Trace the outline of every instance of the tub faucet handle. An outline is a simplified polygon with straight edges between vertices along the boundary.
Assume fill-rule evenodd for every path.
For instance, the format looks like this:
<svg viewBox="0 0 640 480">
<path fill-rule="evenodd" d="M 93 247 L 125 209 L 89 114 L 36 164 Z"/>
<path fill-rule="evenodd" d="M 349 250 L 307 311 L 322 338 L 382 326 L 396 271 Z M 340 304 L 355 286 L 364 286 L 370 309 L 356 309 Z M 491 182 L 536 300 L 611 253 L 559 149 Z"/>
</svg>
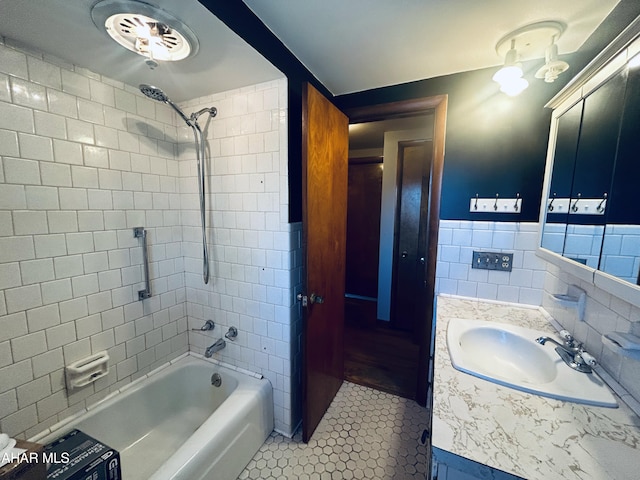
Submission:
<svg viewBox="0 0 640 480">
<path fill-rule="evenodd" d="M 215 326 L 214 322 L 211 320 L 207 320 L 204 325 L 200 328 L 194 328 L 191 330 L 198 331 L 206 331 L 213 330 Z"/>
<path fill-rule="evenodd" d="M 238 334 L 238 331 L 236 327 L 230 326 L 232 327 L 229 327 L 228 331 L 225 335 L 225 338 L 230 339 L 228 340 L 234 341 L 236 338 Z"/>
</svg>

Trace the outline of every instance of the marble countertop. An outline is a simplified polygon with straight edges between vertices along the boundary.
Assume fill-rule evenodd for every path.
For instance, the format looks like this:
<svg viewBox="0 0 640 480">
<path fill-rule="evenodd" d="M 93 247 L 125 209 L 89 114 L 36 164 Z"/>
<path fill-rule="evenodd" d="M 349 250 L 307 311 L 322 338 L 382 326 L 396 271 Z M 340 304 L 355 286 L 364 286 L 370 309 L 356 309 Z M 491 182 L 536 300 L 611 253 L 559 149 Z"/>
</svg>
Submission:
<svg viewBox="0 0 640 480">
<path fill-rule="evenodd" d="M 456 370 L 452 367 L 446 345 L 446 331 L 449 318 L 461 318 L 492 321 L 517 325 L 553 333 L 554 329 L 543 312 L 537 309 L 439 295 L 437 302 L 437 320 L 435 354 L 432 441 L 433 447 L 530 480 L 568 479 L 573 480 L 627 480 L 640 478 L 640 418 L 622 402 L 617 409 L 589 406 L 546 398 L 521 392 L 486 381 Z"/>
</svg>

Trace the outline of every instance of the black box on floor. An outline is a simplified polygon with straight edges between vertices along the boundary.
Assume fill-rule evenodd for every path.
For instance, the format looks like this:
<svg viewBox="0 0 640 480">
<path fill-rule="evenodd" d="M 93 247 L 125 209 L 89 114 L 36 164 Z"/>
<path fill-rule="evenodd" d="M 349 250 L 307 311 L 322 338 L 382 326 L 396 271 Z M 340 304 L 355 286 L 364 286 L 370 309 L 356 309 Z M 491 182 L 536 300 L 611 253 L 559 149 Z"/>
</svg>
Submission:
<svg viewBox="0 0 640 480">
<path fill-rule="evenodd" d="M 45 446 L 44 451 L 44 457 L 47 462 L 47 479 L 58 480 L 121 480 L 121 474 L 120 457 L 118 452 L 90 436 L 79 430 L 73 430 L 59 439 Z"/>
</svg>

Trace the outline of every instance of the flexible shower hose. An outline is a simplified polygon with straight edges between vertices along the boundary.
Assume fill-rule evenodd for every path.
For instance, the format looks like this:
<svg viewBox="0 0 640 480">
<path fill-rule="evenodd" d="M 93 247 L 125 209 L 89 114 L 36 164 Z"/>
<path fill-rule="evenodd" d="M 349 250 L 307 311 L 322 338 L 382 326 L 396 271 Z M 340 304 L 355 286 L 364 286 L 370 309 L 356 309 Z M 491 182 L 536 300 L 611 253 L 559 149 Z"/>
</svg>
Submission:
<svg viewBox="0 0 640 480">
<path fill-rule="evenodd" d="M 193 131 L 195 140 L 197 164 L 197 169 L 199 193 L 199 197 L 201 220 L 203 255 L 203 280 L 206 285 L 209 281 L 209 266 L 208 251 L 206 239 L 206 219 L 205 184 L 205 170 L 204 159 L 205 147 L 204 136 L 196 120 L 190 125 Z"/>
</svg>

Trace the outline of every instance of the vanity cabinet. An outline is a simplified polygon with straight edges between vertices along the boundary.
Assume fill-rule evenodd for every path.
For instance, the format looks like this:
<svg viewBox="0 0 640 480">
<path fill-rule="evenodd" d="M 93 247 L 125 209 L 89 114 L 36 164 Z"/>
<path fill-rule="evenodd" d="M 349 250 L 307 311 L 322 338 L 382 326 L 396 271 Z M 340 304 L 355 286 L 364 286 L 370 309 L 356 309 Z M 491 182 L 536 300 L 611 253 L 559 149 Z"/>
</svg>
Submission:
<svg viewBox="0 0 640 480">
<path fill-rule="evenodd" d="M 525 480 L 522 478 L 484 464 L 479 463 L 444 450 L 433 447 L 432 454 L 430 480 Z"/>
</svg>

